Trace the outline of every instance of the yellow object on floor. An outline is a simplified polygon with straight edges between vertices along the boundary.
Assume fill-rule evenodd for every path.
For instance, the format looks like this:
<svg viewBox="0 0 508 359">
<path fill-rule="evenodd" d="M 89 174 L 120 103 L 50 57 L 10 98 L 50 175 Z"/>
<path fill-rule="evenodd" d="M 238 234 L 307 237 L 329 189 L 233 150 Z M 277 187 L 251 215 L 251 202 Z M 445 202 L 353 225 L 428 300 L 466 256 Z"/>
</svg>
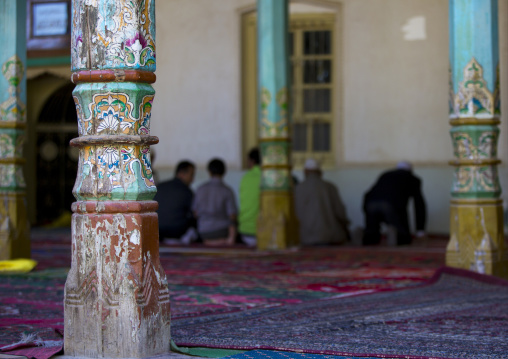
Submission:
<svg viewBox="0 0 508 359">
<path fill-rule="evenodd" d="M 71 225 L 72 217 L 72 213 L 69 211 L 64 211 L 52 222 L 42 227 L 49 229 L 55 228 L 70 227 Z"/>
<path fill-rule="evenodd" d="M 0 273 L 27 272 L 31 271 L 37 264 L 36 260 L 26 259 L 16 259 L 10 260 L 0 261 Z"/>
</svg>

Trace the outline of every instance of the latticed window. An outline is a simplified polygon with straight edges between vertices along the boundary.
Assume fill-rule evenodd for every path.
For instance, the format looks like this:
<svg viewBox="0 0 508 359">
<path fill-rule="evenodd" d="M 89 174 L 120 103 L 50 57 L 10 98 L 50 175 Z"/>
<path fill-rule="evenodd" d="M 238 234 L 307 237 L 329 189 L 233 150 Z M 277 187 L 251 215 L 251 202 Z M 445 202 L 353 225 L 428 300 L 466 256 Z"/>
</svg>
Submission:
<svg viewBox="0 0 508 359">
<path fill-rule="evenodd" d="M 293 160 L 298 166 L 305 158 L 311 156 L 326 162 L 331 161 L 332 151 L 333 95 L 334 86 L 333 77 L 333 19 L 328 17 L 328 21 L 315 17 L 310 19 L 304 17 L 293 19 L 290 23 L 290 42 L 293 126 L 292 130 Z"/>
<path fill-rule="evenodd" d="M 290 17 L 290 70 L 292 113 L 293 126 L 291 134 L 294 165 L 301 166 L 307 157 L 314 157 L 325 165 L 334 165 L 334 122 L 337 106 L 334 93 L 336 86 L 334 39 L 335 14 L 330 13 L 318 14 L 295 14 Z M 244 18 L 243 31 L 243 109 L 244 125 L 243 140 L 245 152 L 257 143 L 257 112 L 256 91 L 257 87 L 256 60 L 256 15 L 249 15 Z"/>
</svg>

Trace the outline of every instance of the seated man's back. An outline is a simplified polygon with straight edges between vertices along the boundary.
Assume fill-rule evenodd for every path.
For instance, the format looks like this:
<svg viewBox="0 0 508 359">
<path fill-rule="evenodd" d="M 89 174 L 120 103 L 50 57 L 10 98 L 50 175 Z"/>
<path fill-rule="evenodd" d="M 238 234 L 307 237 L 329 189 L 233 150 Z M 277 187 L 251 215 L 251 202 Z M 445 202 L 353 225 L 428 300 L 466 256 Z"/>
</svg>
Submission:
<svg viewBox="0 0 508 359">
<path fill-rule="evenodd" d="M 199 234 L 207 245 L 233 245 L 236 237 L 236 225 L 237 213 L 236 202 L 234 194 L 230 187 L 223 183 L 222 179 L 226 170 L 224 162 L 219 159 L 212 159 L 208 165 L 208 169 L 210 176 L 210 180 L 202 185 L 197 189 L 192 208 L 197 220 Z"/>
<path fill-rule="evenodd" d="M 157 186 L 157 193 L 154 199 L 159 203 L 158 215 L 159 219 L 159 238 L 180 238 L 193 225 L 194 221 L 191 208 L 192 209 L 193 193 L 189 186 L 194 178 L 194 173 L 195 169 L 192 163 L 185 161 L 178 164 L 174 179 L 162 183 Z"/>
<path fill-rule="evenodd" d="M 249 169 L 242 178 L 240 183 L 239 192 L 240 211 L 238 221 L 238 228 L 243 242 L 250 246 L 255 246 L 257 242 L 256 238 L 257 232 L 257 222 L 259 213 L 260 199 L 261 167 L 260 169 L 260 153 L 258 149 L 254 148 L 248 153 L 248 165 Z"/>
<path fill-rule="evenodd" d="M 345 242 L 349 239 L 348 222 L 345 209 L 336 186 L 329 182 L 325 181 L 321 178 L 321 172 L 316 162 L 308 160 L 305 165 L 305 180 L 296 186 L 295 193 L 295 205 L 296 211 L 300 224 L 300 242 L 305 245 L 326 244 L 336 244 Z"/>
</svg>

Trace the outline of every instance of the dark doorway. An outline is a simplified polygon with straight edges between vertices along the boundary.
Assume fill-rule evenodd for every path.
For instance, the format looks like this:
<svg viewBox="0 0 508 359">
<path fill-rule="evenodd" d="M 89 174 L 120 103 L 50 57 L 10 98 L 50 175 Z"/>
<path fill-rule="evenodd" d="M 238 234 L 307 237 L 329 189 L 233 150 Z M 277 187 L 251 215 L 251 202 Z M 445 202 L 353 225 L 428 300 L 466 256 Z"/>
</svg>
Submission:
<svg viewBox="0 0 508 359">
<path fill-rule="evenodd" d="M 77 117 L 72 94 L 75 85 L 70 83 L 61 87 L 52 94 L 42 108 L 37 125 L 37 162 L 36 166 L 37 174 L 37 221 L 39 225 L 48 224 L 66 212 L 70 212 L 71 204 L 75 200 L 72 194 L 72 190 L 76 179 L 79 153 L 78 149 L 69 146 L 69 141 L 78 136 Z"/>
</svg>

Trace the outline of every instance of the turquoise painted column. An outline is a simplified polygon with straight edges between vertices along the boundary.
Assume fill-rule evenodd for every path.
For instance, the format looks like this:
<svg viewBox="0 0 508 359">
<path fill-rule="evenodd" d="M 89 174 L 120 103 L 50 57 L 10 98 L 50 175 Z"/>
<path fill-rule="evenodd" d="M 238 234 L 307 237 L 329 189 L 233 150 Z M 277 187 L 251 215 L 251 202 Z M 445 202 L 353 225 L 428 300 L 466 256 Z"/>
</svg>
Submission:
<svg viewBox="0 0 508 359">
<path fill-rule="evenodd" d="M 25 75 L 26 53 L 26 3 L 22 1 L 0 0 L 0 64 L 0 198 L 0 260 L 15 258 L 30 258 L 29 228 L 26 209 L 26 192 L 22 166 L 25 161 L 23 157 L 23 149 L 25 138 L 26 116 L 26 79 Z"/>
<path fill-rule="evenodd" d="M 156 192 L 150 161 L 150 145 L 157 143 L 159 138 L 150 135 L 150 121 L 155 92 L 151 85 L 155 80 L 155 0 L 72 0 L 72 30 L 71 34 L 72 80 L 76 85 L 73 95 L 77 110 L 79 137 L 72 140 L 71 145 L 79 148 L 78 173 L 73 193 L 77 201 L 72 205 L 72 263 L 65 287 L 64 313 L 65 323 L 64 351 L 66 356 L 86 357 L 131 358 L 153 357 L 170 351 L 170 304 L 166 276 L 159 262 L 157 204 L 153 199 Z"/>
<path fill-rule="evenodd" d="M 294 212 L 290 159 L 290 111 L 289 90 L 288 23 L 289 9 L 287 0 L 258 0 L 257 4 L 258 22 L 258 60 L 259 138 L 262 161 L 262 169 L 260 211 L 258 222 L 258 249 L 282 249 L 299 244 L 296 218 Z"/>
<path fill-rule="evenodd" d="M 506 252 L 503 230 L 503 212 L 497 166 L 500 162 L 497 158 L 498 125 L 500 120 L 498 7 L 498 0 L 449 0 L 450 30 L 450 120 L 455 159 L 451 163 L 455 168 L 450 214 L 450 240 L 447 250 L 447 264 L 480 272 L 506 277 L 508 273 Z"/>
</svg>

